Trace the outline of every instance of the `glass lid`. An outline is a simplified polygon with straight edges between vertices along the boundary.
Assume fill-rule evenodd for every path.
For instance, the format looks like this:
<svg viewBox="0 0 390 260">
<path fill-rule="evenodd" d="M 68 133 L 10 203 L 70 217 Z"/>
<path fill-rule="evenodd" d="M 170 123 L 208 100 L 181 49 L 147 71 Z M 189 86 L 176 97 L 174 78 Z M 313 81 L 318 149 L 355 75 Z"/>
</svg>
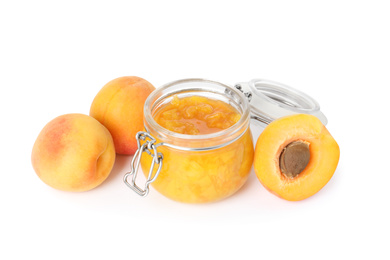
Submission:
<svg viewBox="0 0 390 260">
<path fill-rule="evenodd" d="M 250 81 L 242 83 L 238 83 L 234 86 L 245 94 L 249 101 L 251 106 L 251 117 L 261 123 L 266 125 L 278 118 L 289 115 L 302 113 L 316 116 L 325 126 L 327 123 L 327 119 L 324 114 L 320 110 L 320 106 L 313 98 L 300 91 L 288 86 L 277 82 L 261 79 L 254 79 Z"/>
</svg>

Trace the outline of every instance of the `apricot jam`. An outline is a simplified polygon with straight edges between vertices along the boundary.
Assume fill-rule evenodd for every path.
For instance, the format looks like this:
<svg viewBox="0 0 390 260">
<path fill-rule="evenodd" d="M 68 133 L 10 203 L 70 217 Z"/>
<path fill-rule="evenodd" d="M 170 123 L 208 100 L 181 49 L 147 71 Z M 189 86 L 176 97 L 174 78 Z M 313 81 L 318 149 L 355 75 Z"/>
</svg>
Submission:
<svg viewBox="0 0 390 260">
<path fill-rule="evenodd" d="M 170 103 L 166 105 L 157 112 L 154 118 L 158 124 L 167 129 L 177 133 L 192 135 L 207 134 L 217 132 L 230 127 L 239 121 L 241 116 L 235 108 L 221 101 L 210 99 L 206 97 L 196 96 L 187 97 L 180 99 L 175 95 Z"/>
<path fill-rule="evenodd" d="M 202 203 L 220 200 L 233 194 L 243 186 L 247 179 L 252 166 L 254 150 L 249 124 L 249 105 L 242 93 L 226 85 L 210 81 L 189 79 L 185 81 L 177 81 L 158 89 L 149 96 L 145 104 L 144 115 L 145 130 L 156 139 L 155 144 L 157 152 L 162 154 L 162 167 L 152 184 L 153 188 L 165 196 L 176 201 L 191 203 Z M 144 175 L 148 177 L 154 156 L 146 155 L 141 156 L 140 162 Z M 154 164 L 154 172 L 157 172 L 158 165 Z"/>
</svg>

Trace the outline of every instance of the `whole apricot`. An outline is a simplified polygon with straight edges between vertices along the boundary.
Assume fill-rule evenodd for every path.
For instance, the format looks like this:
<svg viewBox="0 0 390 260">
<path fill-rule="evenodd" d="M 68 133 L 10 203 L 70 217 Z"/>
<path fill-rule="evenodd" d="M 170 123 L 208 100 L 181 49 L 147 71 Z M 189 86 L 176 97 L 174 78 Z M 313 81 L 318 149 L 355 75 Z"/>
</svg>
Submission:
<svg viewBox="0 0 390 260">
<path fill-rule="evenodd" d="M 47 124 L 41 131 L 34 144 L 31 158 L 33 167 L 36 173 L 43 182 L 56 189 L 75 192 L 91 190 L 99 185 L 109 176 L 115 161 L 115 150 L 113 141 L 111 135 L 107 129 L 95 119 L 89 116 L 81 114 L 65 114 L 54 119 Z"/>
<path fill-rule="evenodd" d="M 90 110 L 90 115 L 96 119 L 106 127 L 110 132 L 114 141 L 116 153 L 130 155 L 134 154 L 137 149 L 137 143 L 135 137 L 138 132 L 143 130 L 143 108 L 146 99 L 155 88 L 153 85 L 144 79 L 133 76 L 126 76 L 124 77 L 117 78 L 107 83 L 97 94 L 92 103 Z"/>
<path fill-rule="evenodd" d="M 261 183 L 271 192 L 284 199 L 292 201 L 296 201 L 305 199 L 315 194 L 325 186 L 334 174 L 338 164 L 340 153 L 339 147 L 337 143 L 326 128 L 319 119 L 314 116 L 305 114 L 298 114 L 280 118 L 269 124 L 260 135 L 256 144 L 254 160 L 254 168 L 257 176 Z"/>
</svg>

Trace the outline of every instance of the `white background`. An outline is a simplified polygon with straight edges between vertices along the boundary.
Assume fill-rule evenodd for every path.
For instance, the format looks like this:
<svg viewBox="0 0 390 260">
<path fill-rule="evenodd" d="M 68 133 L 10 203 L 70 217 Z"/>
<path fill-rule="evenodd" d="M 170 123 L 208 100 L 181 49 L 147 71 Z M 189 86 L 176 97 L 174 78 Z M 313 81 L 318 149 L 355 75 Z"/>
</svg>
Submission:
<svg viewBox="0 0 390 260">
<path fill-rule="evenodd" d="M 1 144 L 0 214 L 1 259 L 150 259 L 354 259 L 389 259 L 389 183 L 390 179 L 389 160 L 388 101 L 390 81 L 390 8 L 387 1 L 198 1 L 193 2 L 179 1 L 105 1 L 1 1 L 0 6 L 0 28 Z M 57 116 L 68 113 L 88 113 L 93 98 L 108 80 L 127 75 L 143 77 L 157 87 L 174 80 L 191 77 L 202 77 L 230 84 L 260 78 L 281 82 L 305 92 L 316 99 L 329 120 L 327 127 L 340 146 L 341 154 L 339 165 L 331 181 L 315 196 L 300 202 L 289 202 L 273 196 L 259 183 L 253 171 L 246 185 L 234 196 L 217 203 L 192 205 L 174 202 L 152 190 L 147 198 L 138 197 L 123 184 L 122 177 L 129 168 L 131 157 L 119 155 L 110 177 L 99 188 L 83 193 L 71 193 L 54 190 L 43 183 L 33 171 L 30 159 L 33 143 L 43 126 Z M 258 129 L 254 129 L 254 138 L 257 139 Z"/>
</svg>

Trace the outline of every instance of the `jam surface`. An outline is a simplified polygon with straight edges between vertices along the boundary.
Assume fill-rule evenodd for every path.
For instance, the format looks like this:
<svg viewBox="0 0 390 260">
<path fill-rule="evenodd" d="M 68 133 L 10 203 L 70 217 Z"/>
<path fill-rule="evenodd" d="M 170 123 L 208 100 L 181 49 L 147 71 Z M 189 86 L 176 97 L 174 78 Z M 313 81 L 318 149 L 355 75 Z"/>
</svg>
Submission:
<svg viewBox="0 0 390 260">
<path fill-rule="evenodd" d="M 171 102 L 161 107 L 154 116 L 156 122 L 163 127 L 171 131 L 182 134 L 194 135 L 198 135 L 214 133 L 230 127 L 239 121 L 241 115 L 235 108 L 225 102 L 200 96 L 195 96 L 180 98 L 174 96 Z"/>
</svg>

